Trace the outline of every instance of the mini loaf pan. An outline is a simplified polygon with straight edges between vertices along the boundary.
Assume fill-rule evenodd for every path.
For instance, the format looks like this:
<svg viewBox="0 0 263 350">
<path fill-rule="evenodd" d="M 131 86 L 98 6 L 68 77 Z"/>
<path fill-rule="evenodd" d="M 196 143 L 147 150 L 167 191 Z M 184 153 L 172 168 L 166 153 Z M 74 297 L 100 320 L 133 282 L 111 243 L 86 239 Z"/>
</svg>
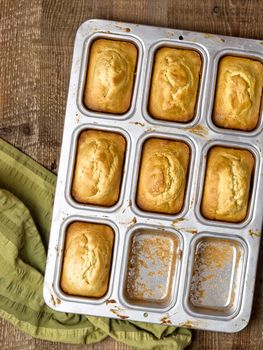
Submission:
<svg viewBox="0 0 263 350">
<path fill-rule="evenodd" d="M 135 159 L 135 169 L 133 178 L 133 182 L 130 195 L 132 203 L 131 207 L 135 214 L 149 218 L 156 216 L 159 218 L 165 218 L 169 217 L 171 221 L 174 220 L 185 215 L 190 205 L 191 181 L 189 181 L 193 175 L 193 170 L 195 162 L 196 151 L 195 148 L 195 144 L 191 138 L 186 136 L 180 135 L 168 135 L 163 133 L 153 132 L 148 133 L 144 134 L 138 139 L 136 152 Z M 161 139 L 167 141 L 173 141 L 180 142 L 188 146 L 189 152 L 189 158 L 188 167 L 186 175 L 186 186 L 184 196 L 184 202 L 182 208 L 178 213 L 174 214 L 168 214 L 157 212 L 151 212 L 143 210 L 139 207 L 136 200 L 140 169 L 141 169 L 141 161 L 144 143 L 151 139 Z"/>
<path fill-rule="evenodd" d="M 166 41 L 162 40 L 153 44 L 149 49 L 148 58 L 148 63 L 146 72 L 145 77 L 144 94 L 143 99 L 143 115 L 148 122 L 155 125 L 163 125 L 165 122 L 165 125 L 178 128 L 185 127 L 185 126 L 190 127 L 196 125 L 201 115 L 202 102 L 204 93 L 205 77 L 207 76 L 207 72 L 208 60 L 206 52 L 202 46 L 197 43 L 189 43 L 181 41 L 178 43 L 171 41 Z M 180 122 L 164 120 L 157 119 L 152 117 L 148 109 L 152 78 L 153 71 L 155 58 L 156 53 L 163 48 L 170 48 L 182 50 L 188 50 L 196 52 L 200 56 L 201 62 L 201 67 L 195 107 L 193 118 L 187 122 Z"/>
<path fill-rule="evenodd" d="M 76 302 L 80 303 L 84 301 L 90 304 L 101 304 L 108 299 L 112 292 L 116 260 L 116 256 L 118 252 L 119 234 L 117 226 L 112 222 L 108 220 L 95 220 L 91 218 L 87 219 L 86 217 L 78 216 L 74 216 L 66 219 L 61 226 L 60 239 L 59 244 L 60 250 L 59 247 L 57 251 L 56 274 L 56 282 L 53 287 L 54 291 L 59 299 L 60 300 L 67 300 Z M 111 228 L 113 232 L 114 236 L 113 246 L 112 250 L 111 265 L 109 275 L 108 287 L 106 292 L 103 296 L 98 298 L 94 297 L 86 297 L 75 295 L 71 295 L 64 292 L 61 286 L 61 279 L 63 263 L 64 255 L 64 249 L 67 237 L 67 231 L 70 225 L 77 222 L 81 223 L 98 224 L 105 225 Z"/>
<path fill-rule="evenodd" d="M 100 125 L 96 126 L 87 124 L 80 127 L 76 128 L 72 135 L 71 144 L 71 149 L 73 156 L 70 160 L 68 168 L 67 177 L 67 185 L 65 189 L 65 197 L 71 206 L 78 208 L 88 208 L 95 211 L 99 208 L 103 211 L 116 211 L 116 209 L 122 205 L 124 194 L 125 189 L 126 179 L 127 170 L 129 169 L 131 140 L 129 135 L 124 129 L 118 128 L 109 128 L 105 125 Z M 109 206 L 90 204 L 80 202 L 76 200 L 72 194 L 72 186 L 77 154 L 78 148 L 78 141 L 81 133 L 89 130 L 106 132 L 115 133 L 116 135 L 120 135 L 125 139 L 126 145 L 123 164 L 122 169 L 122 176 L 120 184 L 119 197 L 115 204 Z"/>
<path fill-rule="evenodd" d="M 183 249 L 183 242 L 181 234 L 172 228 L 168 230 L 159 227 L 138 224 L 132 227 L 132 229 L 126 234 L 124 246 L 123 267 L 120 277 L 120 298 L 124 304 L 131 308 L 135 308 L 145 310 L 157 310 L 168 311 L 176 302 L 180 273 L 181 260 Z"/>
<path fill-rule="evenodd" d="M 262 122 L 262 102 L 258 124 L 254 130 L 247 132 L 216 127 L 212 119 L 218 67 L 221 58 L 227 55 L 249 58 L 263 62 L 261 41 L 164 28 L 102 20 L 89 20 L 81 25 L 76 34 L 63 136 L 44 286 L 44 299 L 49 306 L 59 311 L 171 325 L 215 331 L 234 332 L 240 331 L 248 324 L 251 313 L 263 215 L 263 203 L 260 196 L 263 190 L 262 165 L 263 137 Z M 68 225 L 75 221 L 89 222 L 109 225 L 113 229 L 115 236 L 111 268 L 107 293 L 99 298 L 73 296 L 64 293 L 60 286 L 66 233 Z M 83 130 L 97 130 L 121 134 L 126 139 L 126 150 L 119 197 L 118 201 L 110 207 L 79 203 L 73 198 L 71 190 L 75 167 L 78 139 Z M 182 142 L 189 147 L 190 155 L 184 201 L 181 211 L 173 215 L 142 210 L 136 203 L 136 197 L 143 145 L 151 137 Z M 215 146 L 249 150 L 255 159 L 251 183 L 249 205 L 246 218 L 237 223 L 205 219 L 200 210 L 204 185 L 208 152 Z M 124 114 L 104 113 L 90 110 L 85 106 L 83 99 L 91 45 L 98 39 L 117 40 L 133 43 L 137 49 L 137 61 L 130 108 Z M 162 47 L 196 51 L 200 55 L 202 63 L 194 116 L 189 122 L 178 122 L 155 119 L 149 114 L 148 107 L 155 54 Z"/>
<path fill-rule="evenodd" d="M 250 136 L 252 137 L 256 135 L 261 132 L 263 124 L 263 117 L 262 119 L 263 110 L 262 95 L 261 99 L 258 122 L 255 128 L 249 131 L 245 131 L 236 129 L 229 129 L 217 126 L 214 122 L 212 117 L 214 105 L 216 86 L 217 82 L 218 70 L 220 60 L 226 56 L 231 56 L 243 58 L 246 58 L 257 61 L 263 64 L 263 57 L 262 53 L 250 51 L 246 51 L 234 49 L 228 50 L 230 49 L 223 49 L 215 54 L 213 62 L 211 77 L 212 84 L 211 85 L 211 96 L 208 102 L 208 116 L 207 121 L 210 128 L 214 131 L 219 134 L 234 135 L 237 137 L 246 135 L 246 137 Z"/>
<path fill-rule="evenodd" d="M 191 247 L 192 253 L 189 259 L 188 277 L 186 283 L 186 290 L 185 307 L 189 313 L 197 314 L 201 317 L 213 317 L 215 315 L 224 319 L 231 318 L 238 313 L 241 305 L 244 276 L 246 264 L 247 250 L 247 246 L 241 239 L 234 237 L 229 238 L 227 235 L 217 235 L 215 232 L 212 237 L 209 232 L 201 233 L 191 241 Z"/>
<path fill-rule="evenodd" d="M 83 48 L 82 59 L 81 64 L 81 68 L 79 72 L 79 83 L 77 100 L 78 106 L 82 113 L 88 116 L 92 116 L 96 118 L 111 119 L 111 118 L 120 120 L 124 120 L 128 118 L 133 114 L 135 110 L 135 106 L 137 98 L 138 88 L 141 72 L 141 64 L 143 57 L 143 53 L 142 44 L 139 39 L 129 35 L 128 34 L 124 36 L 120 35 L 109 34 L 106 36 L 101 33 L 94 33 L 89 35 L 85 41 Z M 126 112 L 120 114 L 116 114 L 105 112 L 100 112 L 88 109 L 84 102 L 84 93 L 86 82 L 87 71 L 89 63 L 89 56 L 92 45 L 95 41 L 101 39 L 126 42 L 133 44 L 137 50 L 137 58 L 135 70 L 134 80 L 130 105 Z"/>
<path fill-rule="evenodd" d="M 226 228 L 232 225 L 236 228 L 240 227 L 241 228 L 247 226 L 249 222 L 253 217 L 253 213 L 255 213 L 254 206 L 255 200 L 255 196 L 257 192 L 258 180 L 259 176 L 260 156 L 258 149 L 246 143 L 236 142 L 223 142 L 218 140 L 214 140 L 214 141 L 207 143 L 202 150 L 200 170 L 199 179 L 199 184 L 197 193 L 196 208 L 196 215 L 198 219 L 208 226 L 212 225 L 221 226 Z M 212 148 L 218 146 L 226 148 L 245 150 L 249 151 L 254 158 L 254 165 L 251 176 L 248 204 L 247 214 L 244 220 L 240 222 L 232 222 L 228 221 L 212 220 L 208 219 L 202 214 L 201 209 L 201 205 L 204 187 L 205 178 L 207 166 L 207 159 L 209 152 Z"/>
</svg>

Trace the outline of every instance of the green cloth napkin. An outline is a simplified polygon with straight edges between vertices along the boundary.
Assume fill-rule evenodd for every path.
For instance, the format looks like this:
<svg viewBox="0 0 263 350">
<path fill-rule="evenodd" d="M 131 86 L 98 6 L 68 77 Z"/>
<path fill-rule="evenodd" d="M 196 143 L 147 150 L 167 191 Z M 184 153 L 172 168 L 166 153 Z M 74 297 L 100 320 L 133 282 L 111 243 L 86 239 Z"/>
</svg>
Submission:
<svg viewBox="0 0 263 350">
<path fill-rule="evenodd" d="M 43 339 L 62 342 L 90 344 L 100 341 L 108 336 L 139 349 L 184 349 L 191 341 L 191 334 L 190 330 L 163 325 L 155 325 L 138 322 L 126 321 L 57 312 L 49 308 L 44 302 L 42 294 L 43 290 L 43 281 L 52 211 L 52 207 L 56 180 L 56 176 L 12 146 L 0 139 L 0 316 L 32 336 Z"/>
</svg>

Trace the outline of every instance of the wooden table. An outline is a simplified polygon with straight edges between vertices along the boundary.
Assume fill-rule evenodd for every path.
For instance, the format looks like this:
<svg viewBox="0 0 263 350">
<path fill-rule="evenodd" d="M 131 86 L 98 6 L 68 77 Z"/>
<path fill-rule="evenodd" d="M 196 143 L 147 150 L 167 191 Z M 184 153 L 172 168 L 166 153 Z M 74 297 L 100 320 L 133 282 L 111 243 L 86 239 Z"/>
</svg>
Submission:
<svg viewBox="0 0 263 350">
<path fill-rule="evenodd" d="M 148 1 L 138 0 L 107 0 L 103 1 L 73 0 L 58 1 L 52 0 L 0 0 L 0 136 L 22 150 L 52 171 L 56 172 L 58 164 L 71 62 L 74 37 L 78 26 L 84 21 L 91 18 L 100 18 L 162 26 L 259 39 L 263 39 L 263 3 L 259 0 L 228 0 L 221 1 L 217 0 L 175 0 Z M 252 319 L 247 328 L 238 334 L 226 334 L 198 331 L 193 331 L 193 343 L 188 349 L 258 350 L 263 349 L 263 265 L 259 263 Z M 52 350 L 103 349 L 129 349 L 129 347 L 109 339 L 94 346 L 75 346 L 36 340 L 24 334 L 5 321 L 0 320 L 0 349 L 5 350 L 17 349 L 21 350 L 44 349 Z M 262 250 L 259 262 L 262 261 Z"/>
</svg>

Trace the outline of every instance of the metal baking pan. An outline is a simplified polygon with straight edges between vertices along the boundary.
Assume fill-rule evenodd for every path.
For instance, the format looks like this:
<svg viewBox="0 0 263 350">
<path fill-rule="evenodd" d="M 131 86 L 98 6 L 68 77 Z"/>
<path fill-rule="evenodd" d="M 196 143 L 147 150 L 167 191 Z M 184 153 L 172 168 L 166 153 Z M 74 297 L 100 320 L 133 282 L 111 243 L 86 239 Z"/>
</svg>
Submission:
<svg viewBox="0 0 263 350">
<path fill-rule="evenodd" d="M 44 287 L 44 299 L 49 306 L 59 311 L 172 325 L 216 331 L 238 332 L 248 324 L 252 306 L 263 213 L 263 202 L 260 198 L 263 188 L 262 173 L 263 121 L 261 108 L 259 123 L 253 131 L 248 132 L 218 128 L 211 120 L 219 59 L 227 54 L 252 58 L 263 62 L 262 45 L 260 41 L 186 31 L 101 20 L 89 20 L 81 25 L 77 32 L 75 43 L 56 191 Z M 123 135 L 127 143 L 123 176 L 119 200 L 115 205 L 109 208 L 78 203 L 71 197 L 71 185 L 75 161 L 77 143 L 80 132 L 87 129 L 114 131 Z M 108 292 L 101 298 L 87 298 L 67 295 L 59 288 L 64 244 L 67 226 L 74 221 L 103 223 L 111 226 L 115 233 L 112 264 Z M 182 211 L 174 216 L 142 211 L 136 204 L 136 190 L 143 142 L 150 137 L 155 137 L 182 141 L 188 144 L 191 151 L 185 200 Z M 200 207 L 208 150 L 215 145 L 247 149 L 254 155 L 255 163 L 248 215 L 240 224 L 208 220 L 201 215 Z M 202 58 L 202 68 L 195 117 L 188 124 L 152 119 L 147 110 L 148 99 L 154 56 L 157 49 L 164 46 L 196 50 Z M 82 102 L 90 48 L 93 41 L 99 38 L 114 39 L 132 42 L 136 45 L 138 52 L 136 75 L 131 105 L 128 111 L 122 115 L 106 114 L 88 110 Z M 164 249 L 166 261 L 160 251 L 160 246 Z"/>
</svg>

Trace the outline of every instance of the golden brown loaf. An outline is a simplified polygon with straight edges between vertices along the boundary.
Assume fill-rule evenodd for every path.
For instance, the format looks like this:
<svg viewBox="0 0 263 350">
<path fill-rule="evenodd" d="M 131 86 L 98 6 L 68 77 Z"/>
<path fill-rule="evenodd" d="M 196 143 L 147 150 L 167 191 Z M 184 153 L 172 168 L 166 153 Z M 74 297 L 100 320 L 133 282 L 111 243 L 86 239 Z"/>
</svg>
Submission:
<svg viewBox="0 0 263 350">
<path fill-rule="evenodd" d="M 101 297 L 107 293 L 111 264 L 114 236 L 113 230 L 108 225 L 80 222 L 75 222 L 70 224 L 67 230 L 61 279 L 61 287 L 64 292 L 70 295 L 74 295 L 90 297 Z"/>
<path fill-rule="evenodd" d="M 224 128 L 228 128 L 244 130 L 251 130 L 255 128 L 258 122 L 263 83 L 263 64 L 254 60 L 238 57 L 226 56 L 220 60 L 217 83 L 214 109 L 213 114 L 213 119 L 216 125 Z"/>
<path fill-rule="evenodd" d="M 182 122 L 190 121 L 194 116 L 198 90 L 201 65 L 201 59 L 199 54 L 192 50 L 186 50 L 171 48 L 160 48 L 155 55 L 155 57 L 149 101 L 149 112 L 154 118 Z"/>
<path fill-rule="evenodd" d="M 142 210 L 156 212 L 171 214 L 176 214 L 181 210 L 184 202 L 184 198 L 189 158 L 189 147 L 183 142 L 161 139 L 151 138 L 144 143 L 141 161 L 137 195 L 137 204 Z"/>
<path fill-rule="evenodd" d="M 254 165 L 254 157 L 248 150 L 226 148 L 216 146 L 211 149 L 208 155 L 208 160 L 206 172 L 204 189 L 202 203 L 202 212 L 205 217 L 212 220 L 220 220 L 234 222 L 242 221 L 246 217 L 248 205 L 250 189 L 251 176 Z"/>
<path fill-rule="evenodd" d="M 72 196 L 79 202 L 89 204 L 93 204 L 107 206 L 111 206 L 115 204 L 119 197 L 126 143 L 124 137 L 116 133 L 93 130 L 82 131 L 78 141 L 75 169 L 72 187 Z"/>
<path fill-rule="evenodd" d="M 87 108 L 96 111 L 120 114 L 125 113 L 129 108 L 131 100 L 137 59 L 137 48 L 131 43 L 122 41 L 99 39 L 92 44 L 89 59 L 87 77 L 84 95 L 84 102 Z"/>
</svg>

